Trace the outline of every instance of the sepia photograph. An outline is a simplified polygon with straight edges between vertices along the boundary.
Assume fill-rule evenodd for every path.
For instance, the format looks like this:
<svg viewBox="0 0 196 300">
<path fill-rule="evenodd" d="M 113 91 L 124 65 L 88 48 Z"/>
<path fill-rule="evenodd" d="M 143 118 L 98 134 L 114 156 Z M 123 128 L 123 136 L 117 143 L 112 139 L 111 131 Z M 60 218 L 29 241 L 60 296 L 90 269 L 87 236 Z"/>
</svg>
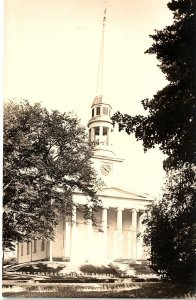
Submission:
<svg viewBox="0 0 196 300">
<path fill-rule="evenodd" d="M 196 207 L 196 102 L 196 1 L 192 0 L 6 0 L 2 3 L 3 15 L 3 180 L 2 223 L 2 296 L 8 298 L 84 298 L 195 299 Z"/>
</svg>

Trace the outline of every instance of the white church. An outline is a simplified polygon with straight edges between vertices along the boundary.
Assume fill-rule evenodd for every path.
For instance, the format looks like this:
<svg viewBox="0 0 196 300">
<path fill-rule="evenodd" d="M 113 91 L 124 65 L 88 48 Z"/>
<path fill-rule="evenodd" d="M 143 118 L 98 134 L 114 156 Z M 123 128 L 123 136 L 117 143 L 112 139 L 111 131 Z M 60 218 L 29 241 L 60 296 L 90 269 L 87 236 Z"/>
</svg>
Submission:
<svg viewBox="0 0 196 300">
<path fill-rule="evenodd" d="M 115 155 L 111 143 L 111 138 L 113 126 L 110 118 L 111 114 L 111 105 L 105 102 L 102 96 L 97 96 L 94 100 L 91 108 L 92 112 L 92 116 L 88 123 L 89 135 L 89 140 L 95 144 L 94 153 L 92 160 L 95 168 L 105 184 L 103 188 L 97 192 L 102 204 L 102 208 L 96 212 L 96 220 L 99 225 L 93 227 L 92 220 L 84 220 L 80 207 L 88 203 L 87 197 L 83 194 L 79 192 L 74 193 L 73 198 L 75 205 L 72 220 L 63 217 L 56 228 L 55 239 L 53 242 L 41 240 L 34 240 L 28 243 L 19 243 L 17 249 L 17 263 L 42 260 L 57 261 L 84 262 L 93 262 L 97 261 L 101 262 L 112 261 L 119 259 L 144 260 L 147 258 L 147 252 L 142 239 L 142 234 L 144 230 L 144 226 L 142 220 L 145 211 L 154 199 L 146 194 L 134 192 L 128 187 L 124 187 L 115 183 L 114 178 L 126 176 L 122 173 L 124 160 Z"/>
<path fill-rule="evenodd" d="M 95 261 L 104 262 L 113 261 L 118 259 L 145 260 L 147 257 L 147 252 L 142 239 L 142 232 L 145 230 L 142 221 L 145 211 L 154 199 L 146 194 L 135 192 L 128 187 L 120 186 L 118 180 L 116 184 L 114 178 L 121 178 L 123 180 L 127 174 L 123 169 L 123 159 L 118 157 L 114 152 L 111 143 L 111 138 L 113 129 L 113 125 L 110 117 L 112 116 L 110 105 L 103 95 L 102 87 L 103 75 L 103 58 L 104 36 L 104 30 L 106 18 L 106 8 L 104 14 L 98 79 L 99 91 L 93 102 L 91 108 L 91 118 L 88 123 L 89 135 L 90 141 L 95 144 L 94 153 L 92 160 L 99 176 L 105 184 L 103 188 L 98 191 L 98 196 L 102 203 L 102 208 L 96 214 L 96 219 L 99 226 L 93 226 L 92 221 L 84 219 L 80 208 L 88 203 L 87 197 L 80 192 L 74 193 L 73 198 L 75 205 L 75 209 L 71 220 L 63 216 L 56 228 L 55 240 L 51 242 L 40 240 L 34 240 L 28 243 L 19 243 L 17 249 L 17 263 L 42 260 L 57 261 L 84 262 L 91 262 Z"/>
</svg>

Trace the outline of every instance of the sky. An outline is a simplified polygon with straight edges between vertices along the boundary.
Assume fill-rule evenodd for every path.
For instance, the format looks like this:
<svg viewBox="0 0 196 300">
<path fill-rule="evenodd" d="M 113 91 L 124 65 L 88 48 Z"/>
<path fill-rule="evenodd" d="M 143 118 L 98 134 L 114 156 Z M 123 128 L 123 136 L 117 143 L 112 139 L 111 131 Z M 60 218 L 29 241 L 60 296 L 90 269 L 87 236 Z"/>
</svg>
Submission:
<svg viewBox="0 0 196 300">
<path fill-rule="evenodd" d="M 91 116 L 91 105 L 96 95 L 98 65 L 101 39 L 103 14 L 105 6 L 105 0 L 5 0 L 4 27 L 4 99 L 27 99 L 31 102 L 40 102 L 49 109 L 57 109 L 63 112 L 73 111 L 80 117 L 82 125 L 86 125 Z M 158 62 L 154 56 L 143 53 L 152 45 L 152 40 L 148 35 L 154 33 L 154 29 L 161 29 L 172 22 L 172 16 L 167 7 L 167 0 L 107 0 L 107 15 L 105 31 L 103 93 L 104 97 L 111 105 L 114 112 L 119 111 L 132 115 L 145 113 L 140 102 L 145 98 L 150 98 L 167 84 L 163 74 L 157 66 Z M 162 168 L 163 154 L 157 149 L 151 150 L 144 154 L 141 142 L 136 142 L 134 136 L 129 136 L 124 133 L 114 132 L 113 143 L 117 155 L 125 158 L 125 170 L 120 176 L 123 183 L 136 190 L 158 196 L 164 181 L 164 173 Z"/>
</svg>

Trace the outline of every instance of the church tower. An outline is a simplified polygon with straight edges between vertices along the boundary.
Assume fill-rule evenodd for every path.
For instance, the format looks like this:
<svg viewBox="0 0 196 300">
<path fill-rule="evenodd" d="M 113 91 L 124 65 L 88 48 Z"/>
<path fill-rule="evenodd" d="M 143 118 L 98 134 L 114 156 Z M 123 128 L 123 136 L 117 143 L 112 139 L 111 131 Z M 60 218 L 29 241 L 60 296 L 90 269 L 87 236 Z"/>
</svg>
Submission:
<svg viewBox="0 0 196 300">
<path fill-rule="evenodd" d="M 106 16 L 106 8 L 104 12 L 103 24 L 99 63 L 97 85 L 97 95 L 94 100 L 91 107 L 91 118 L 88 123 L 89 133 L 89 138 L 90 142 L 94 145 L 94 151 L 93 160 L 95 167 L 99 174 L 105 182 L 109 182 L 114 176 L 113 176 L 116 171 L 116 165 L 124 161 L 120 158 L 117 158 L 112 148 L 111 137 L 113 129 L 113 124 L 111 118 L 112 113 L 111 112 L 112 107 L 105 99 L 103 95 L 103 68 L 104 46 L 104 36 Z"/>
<path fill-rule="evenodd" d="M 89 133 L 89 138 L 90 142 L 94 144 L 94 154 L 92 160 L 94 163 L 95 167 L 99 174 L 101 176 L 105 183 L 108 183 L 114 176 L 118 169 L 117 164 L 122 163 L 123 159 L 117 157 L 113 150 L 111 141 L 111 137 L 113 129 L 113 125 L 110 117 L 111 115 L 111 106 L 103 100 L 103 96 L 96 96 L 92 104 L 91 108 L 92 112 L 92 116 L 88 123 Z"/>
</svg>

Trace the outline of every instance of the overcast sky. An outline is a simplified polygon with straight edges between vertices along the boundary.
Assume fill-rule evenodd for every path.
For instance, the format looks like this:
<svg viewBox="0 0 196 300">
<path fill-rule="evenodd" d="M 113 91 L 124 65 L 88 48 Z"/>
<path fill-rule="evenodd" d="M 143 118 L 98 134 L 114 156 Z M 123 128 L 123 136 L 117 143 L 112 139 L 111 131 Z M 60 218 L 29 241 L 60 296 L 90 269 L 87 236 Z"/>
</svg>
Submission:
<svg viewBox="0 0 196 300">
<path fill-rule="evenodd" d="M 33 102 L 42 102 L 48 109 L 57 109 L 61 111 L 74 111 L 81 119 L 82 124 L 86 125 L 91 115 L 90 107 L 96 94 L 96 86 L 102 26 L 103 13 L 105 6 L 105 0 L 5 0 L 5 31 L 4 38 L 5 42 L 4 55 L 4 99 L 21 98 L 28 99 Z M 152 43 L 149 34 L 153 34 L 154 29 L 161 29 L 172 22 L 171 12 L 167 8 L 167 0 L 111 0 L 106 2 L 108 6 L 105 35 L 104 86 L 104 96 L 113 107 L 113 112 L 118 110 L 132 115 L 144 113 L 141 104 L 142 99 L 150 97 L 166 84 L 164 76 L 157 66 L 158 62 L 155 57 L 144 53 Z M 162 186 L 164 173 L 162 169 L 163 154 L 157 150 L 152 150 L 144 154 L 141 144 L 125 134 L 118 133 L 112 141 L 119 156 L 126 157 L 125 170 L 121 175 L 121 180 L 131 188 L 156 195 L 158 195 Z"/>
</svg>

